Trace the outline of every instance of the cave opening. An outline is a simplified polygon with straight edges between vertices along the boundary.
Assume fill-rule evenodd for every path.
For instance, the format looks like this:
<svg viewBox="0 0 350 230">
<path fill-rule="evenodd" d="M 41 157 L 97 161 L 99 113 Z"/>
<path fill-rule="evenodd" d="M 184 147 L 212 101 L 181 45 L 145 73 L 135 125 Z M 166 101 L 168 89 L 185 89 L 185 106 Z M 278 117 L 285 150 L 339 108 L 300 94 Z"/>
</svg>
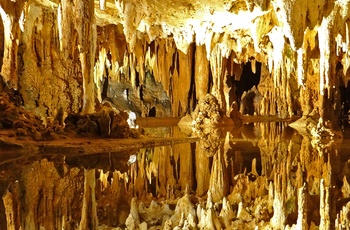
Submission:
<svg viewBox="0 0 350 230">
<path fill-rule="evenodd" d="M 149 110 L 149 112 L 148 116 L 151 117 L 156 117 L 156 109 L 157 108 L 153 107 Z"/>
<path fill-rule="evenodd" d="M 239 80 L 234 80 L 234 87 L 238 106 L 243 114 L 253 115 L 255 111 L 254 103 L 257 99 L 259 92 L 258 94 L 257 88 L 260 82 L 261 72 L 261 63 L 254 60 L 254 64 L 250 61 L 242 65 L 242 72 Z M 235 78 L 237 79 L 237 75 Z"/>
</svg>

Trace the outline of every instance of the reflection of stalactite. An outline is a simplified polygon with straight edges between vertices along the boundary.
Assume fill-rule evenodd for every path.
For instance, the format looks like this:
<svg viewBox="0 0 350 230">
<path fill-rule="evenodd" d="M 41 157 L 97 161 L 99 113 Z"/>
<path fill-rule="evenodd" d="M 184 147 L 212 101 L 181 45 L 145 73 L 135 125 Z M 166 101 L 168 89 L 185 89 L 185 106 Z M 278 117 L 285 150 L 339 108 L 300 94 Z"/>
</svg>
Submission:
<svg viewBox="0 0 350 230">
<path fill-rule="evenodd" d="M 20 219 L 21 218 L 20 211 L 20 205 L 18 200 L 17 200 L 19 196 L 19 190 L 18 183 L 13 183 L 15 184 L 10 184 L 10 185 L 5 193 L 2 198 L 4 205 L 6 215 L 7 229 L 9 230 L 13 230 L 20 229 L 21 222 Z"/>
<path fill-rule="evenodd" d="M 152 161 L 153 166 L 149 168 L 152 170 L 154 168 L 153 172 L 156 179 L 156 187 L 157 195 L 161 197 L 165 197 L 170 198 L 174 197 L 174 191 L 176 187 L 176 180 L 174 176 L 174 167 L 175 167 L 172 154 L 171 146 L 165 146 L 159 147 L 154 149 L 154 153 Z"/>
<path fill-rule="evenodd" d="M 84 172 L 84 189 L 83 202 L 81 220 L 79 225 L 79 229 L 81 230 L 88 229 L 97 229 L 98 225 L 97 208 L 95 194 L 96 177 L 95 173 L 95 169 L 88 169 L 90 170 L 85 169 Z"/>
<path fill-rule="evenodd" d="M 196 182 L 197 186 L 196 193 L 199 197 L 205 195 L 208 190 L 209 186 L 210 172 L 210 162 L 209 158 L 204 151 L 203 152 L 201 148 L 196 147 L 195 157 L 195 161 L 196 165 L 195 166 L 196 178 Z"/>
<path fill-rule="evenodd" d="M 221 144 L 219 149 L 217 153 L 213 157 L 213 162 L 211 172 L 209 188 L 210 191 L 214 202 L 219 202 L 227 195 L 229 188 L 227 170 L 224 158 L 224 153 L 223 144 Z"/>
<path fill-rule="evenodd" d="M 179 154 L 179 158 L 178 162 L 179 166 L 179 170 L 178 172 L 179 174 L 178 183 L 181 189 L 181 191 L 183 191 L 187 189 L 191 192 L 194 186 L 194 178 L 193 159 L 192 152 L 190 144 L 186 143 L 187 144 L 182 144 L 174 145 L 173 147 L 174 155 Z"/>
</svg>

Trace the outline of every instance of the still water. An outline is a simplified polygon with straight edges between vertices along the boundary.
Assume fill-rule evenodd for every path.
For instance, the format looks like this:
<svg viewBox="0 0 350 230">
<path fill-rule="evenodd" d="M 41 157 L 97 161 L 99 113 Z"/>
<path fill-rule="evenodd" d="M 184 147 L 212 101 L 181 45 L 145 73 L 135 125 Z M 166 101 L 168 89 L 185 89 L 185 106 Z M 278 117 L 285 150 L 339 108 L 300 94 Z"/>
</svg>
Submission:
<svg viewBox="0 0 350 230">
<path fill-rule="evenodd" d="M 48 153 L 44 155 L 16 156 L 15 152 L 0 157 L 0 193 L 2 197 L 0 204 L 0 229 L 169 229 L 221 229 L 283 229 L 287 228 L 302 229 L 339 229 L 349 227 L 350 205 L 350 141 L 346 134 L 344 139 L 320 144 L 314 142 L 310 136 L 300 134 L 285 123 L 267 122 L 263 123 L 248 123 L 238 128 L 220 129 L 196 133 L 201 138 L 197 141 L 121 152 L 111 152 L 84 156 L 55 154 Z M 184 138 L 194 134 L 176 127 L 146 128 L 146 134 L 154 136 Z"/>
</svg>

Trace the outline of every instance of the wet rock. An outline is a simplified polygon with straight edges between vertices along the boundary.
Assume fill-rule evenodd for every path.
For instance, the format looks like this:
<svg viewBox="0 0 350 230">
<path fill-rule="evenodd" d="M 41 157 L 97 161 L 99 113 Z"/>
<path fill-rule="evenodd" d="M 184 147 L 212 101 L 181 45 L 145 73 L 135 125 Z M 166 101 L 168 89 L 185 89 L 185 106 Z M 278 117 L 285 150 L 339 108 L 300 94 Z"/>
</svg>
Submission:
<svg viewBox="0 0 350 230">
<path fill-rule="evenodd" d="M 99 112 L 91 114 L 82 115 L 78 114 L 69 114 L 66 118 L 64 122 L 66 125 L 65 130 L 68 132 L 77 130 L 78 134 L 86 136 L 96 136 L 116 138 L 123 138 L 140 137 L 140 133 L 138 129 L 131 129 L 127 121 L 129 117 L 128 113 L 121 111 L 117 111 L 111 108 L 103 105 Z"/>
<path fill-rule="evenodd" d="M 127 121 L 129 117 L 128 113 L 117 111 L 110 107 L 103 106 L 98 112 L 90 114 L 69 114 L 64 119 L 65 113 L 62 108 L 58 109 L 57 113 L 53 121 L 47 120 L 45 125 L 41 119 L 30 112 L 21 107 L 17 107 L 10 99 L 10 95 L 4 92 L 0 94 L 0 129 L 14 130 L 15 135 L 22 139 L 28 137 L 36 141 L 49 140 L 53 140 L 69 135 L 86 137 L 91 136 L 96 136 L 116 138 L 123 138 L 140 137 L 141 135 L 138 129 L 131 129 Z"/>
<path fill-rule="evenodd" d="M 222 121 L 222 117 L 220 107 L 220 105 L 216 97 L 211 94 L 207 94 L 204 98 L 199 101 L 197 106 L 194 112 L 191 114 L 193 122 L 194 127 L 205 126 L 214 126 L 220 124 Z"/>
<path fill-rule="evenodd" d="M 24 148 L 24 146 L 20 144 L 16 143 L 11 143 L 1 139 L 0 137 L 0 146 L 1 146 L 3 150 L 7 150 L 20 149 Z"/>
<path fill-rule="evenodd" d="M 221 133 L 219 129 L 197 129 L 196 132 L 199 138 L 200 137 L 201 138 L 197 145 L 199 148 L 201 152 L 202 152 L 209 157 L 211 157 L 215 155 L 218 151 L 220 144 L 220 137 Z"/>
</svg>

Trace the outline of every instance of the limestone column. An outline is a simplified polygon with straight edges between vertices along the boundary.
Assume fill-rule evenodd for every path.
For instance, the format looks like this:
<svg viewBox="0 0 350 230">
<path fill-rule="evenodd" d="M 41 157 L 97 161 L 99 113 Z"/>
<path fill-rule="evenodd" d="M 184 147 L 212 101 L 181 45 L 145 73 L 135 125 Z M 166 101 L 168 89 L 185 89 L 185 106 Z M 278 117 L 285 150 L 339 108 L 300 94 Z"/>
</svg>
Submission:
<svg viewBox="0 0 350 230">
<path fill-rule="evenodd" d="M 94 96 L 95 98 L 93 72 L 96 47 L 96 29 L 94 13 L 94 1 L 92 0 L 87 1 L 81 0 L 74 0 L 74 6 L 75 28 L 77 32 L 78 46 L 79 56 L 81 64 L 83 80 L 83 104 L 82 113 L 90 113 L 94 112 Z M 65 15 L 68 17 L 74 15 Z"/>
</svg>

